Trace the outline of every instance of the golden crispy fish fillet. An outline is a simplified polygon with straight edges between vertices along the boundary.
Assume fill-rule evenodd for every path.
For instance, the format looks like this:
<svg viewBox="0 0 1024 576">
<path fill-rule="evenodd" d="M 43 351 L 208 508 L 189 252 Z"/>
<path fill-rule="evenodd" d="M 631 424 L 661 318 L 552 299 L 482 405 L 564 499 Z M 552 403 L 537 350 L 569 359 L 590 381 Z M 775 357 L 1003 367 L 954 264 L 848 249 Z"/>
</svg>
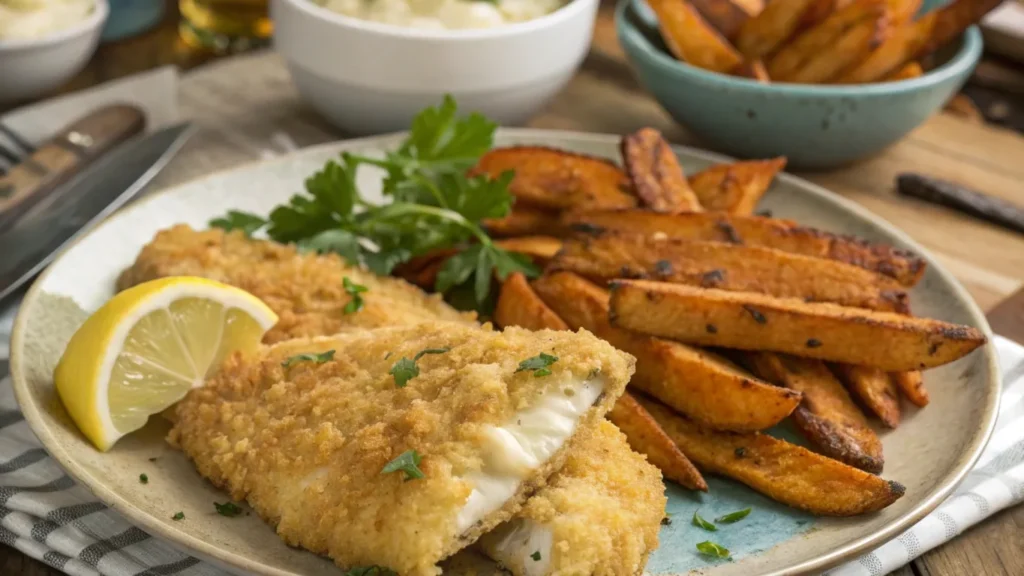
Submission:
<svg viewBox="0 0 1024 576">
<path fill-rule="evenodd" d="M 238 231 L 228 232 L 218 229 L 197 231 L 185 225 L 178 225 L 160 232 L 143 248 L 132 267 L 123 272 L 116 285 L 119 291 L 147 281 L 170 276 L 198 276 L 212 279 L 244 289 L 267 303 L 279 317 L 279 322 L 265 335 L 264 342 L 273 343 L 289 339 L 334 334 L 347 327 L 375 328 L 380 326 L 413 324 L 437 319 L 473 323 L 474 316 L 456 311 L 437 296 L 428 295 L 418 288 L 397 278 L 383 277 L 347 264 L 336 254 L 299 254 L 294 247 L 267 241 L 250 239 Z M 345 277 L 368 290 L 360 295 L 365 303 L 361 310 L 346 314 L 345 309 L 351 298 L 342 285 Z"/>
<path fill-rule="evenodd" d="M 191 391 L 177 406 L 177 421 L 168 438 L 193 460 L 201 474 L 239 500 L 245 499 L 288 543 L 331 557 L 342 567 L 378 565 L 412 576 L 437 574 L 435 564 L 518 512 L 524 500 L 562 466 L 568 453 L 589 436 L 622 392 L 633 371 L 634 359 L 584 331 L 531 331 L 513 328 L 500 332 L 449 322 L 435 322 L 418 325 L 351 331 L 333 337 L 287 341 L 262 350 L 256 358 L 232 357 L 205 386 Z M 403 472 L 382 473 L 384 467 L 412 449 L 421 456 L 422 478 L 406 480 Z M 544 353 L 557 358 L 547 370 L 519 370 L 520 362 Z M 414 376 L 401 388 L 392 371 L 415 360 Z M 284 362 L 297 355 L 323 353 L 333 349 L 333 360 Z"/>
<path fill-rule="evenodd" d="M 579 443 L 569 455 L 559 473 L 552 477 L 547 485 L 531 496 L 517 516 L 481 537 L 478 545 L 493 559 L 517 576 L 633 576 L 642 573 L 648 556 L 658 546 L 658 536 L 667 501 L 660 471 L 630 449 L 623 434 L 611 423 L 603 421 L 594 434 Z"/>
</svg>

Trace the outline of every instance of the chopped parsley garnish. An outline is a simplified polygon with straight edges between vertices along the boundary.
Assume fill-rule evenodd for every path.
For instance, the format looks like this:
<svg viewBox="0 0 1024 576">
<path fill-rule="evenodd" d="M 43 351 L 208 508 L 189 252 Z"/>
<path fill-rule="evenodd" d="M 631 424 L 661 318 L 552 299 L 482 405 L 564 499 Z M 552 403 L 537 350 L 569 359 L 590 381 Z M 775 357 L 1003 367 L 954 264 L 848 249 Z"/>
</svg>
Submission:
<svg viewBox="0 0 1024 576">
<path fill-rule="evenodd" d="M 737 522 L 745 518 L 752 512 L 752 508 L 748 508 L 724 515 L 716 519 L 715 522 L 728 524 Z"/>
<path fill-rule="evenodd" d="M 388 568 L 377 566 L 365 566 L 363 567 L 358 567 L 352 568 L 345 572 L 343 576 L 397 576 L 397 573 Z"/>
<path fill-rule="evenodd" d="M 380 474 L 387 474 L 399 471 L 403 471 L 405 475 L 404 480 L 407 481 L 424 477 L 423 473 L 418 467 L 421 461 L 421 457 L 416 450 L 407 450 L 385 465 Z"/>
<path fill-rule="evenodd" d="M 707 531 L 711 531 L 712 532 L 717 531 L 717 527 L 713 524 L 705 520 L 701 517 L 697 511 L 695 511 L 692 520 L 692 524 Z"/>
<path fill-rule="evenodd" d="M 313 362 L 317 364 L 321 364 L 330 361 L 335 356 L 335 350 L 331 349 L 322 353 L 305 353 L 292 356 L 283 361 L 281 365 L 286 368 L 290 367 L 295 364 L 301 362 Z"/>
<path fill-rule="evenodd" d="M 533 552 L 530 557 L 535 561 L 540 561 L 542 557 L 540 552 L 538 551 Z"/>
<path fill-rule="evenodd" d="M 550 366 L 558 360 L 558 357 L 544 353 L 541 353 L 536 356 L 527 359 L 520 362 L 516 372 L 527 371 L 533 371 L 533 375 L 536 377 L 546 376 L 551 374 Z"/>
<path fill-rule="evenodd" d="M 365 304 L 361 294 L 367 292 L 369 288 L 353 283 L 347 276 L 343 278 L 343 287 L 346 293 L 350 295 L 351 299 L 344 307 L 343 312 L 345 315 L 352 314 L 361 310 Z"/>
<path fill-rule="evenodd" d="M 243 512 L 242 508 L 231 502 L 227 502 L 223 504 L 214 502 L 215 509 L 218 514 L 227 517 L 234 517 L 239 515 Z"/>
<path fill-rule="evenodd" d="M 185 516 L 183 512 L 179 511 L 172 516 L 172 520 L 177 521 L 184 520 Z"/>
<path fill-rule="evenodd" d="M 389 374 L 393 376 L 397 387 L 402 388 L 406 386 L 409 380 L 418 376 L 420 372 L 417 363 L 420 358 L 428 354 L 442 354 L 447 352 L 451 349 L 447 348 L 425 349 L 417 353 L 412 360 L 403 357 L 395 363 L 389 371 Z"/>
<path fill-rule="evenodd" d="M 509 252 L 494 244 L 481 225 L 482 220 L 506 216 L 514 200 L 508 189 L 514 174 L 510 171 L 493 178 L 488 175 L 469 175 L 469 171 L 492 147 L 497 124 L 478 114 L 459 115 L 455 101 L 448 95 L 440 106 L 423 109 L 412 122 L 407 139 L 380 159 L 345 152 L 304 181 L 306 189 L 272 210 L 267 217 L 235 210 L 210 222 L 211 226 L 227 229 L 239 229 L 250 235 L 262 230 L 273 241 L 297 244 L 300 249 L 337 253 L 351 263 L 365 266 L 378 274 L 388 274 L 397 264 L 438 249 L 455 247 L 464 249 L 442 266 L 434 288 L 440 292 L 471 287 L 476 307 L 487 304 L 494 273 L 502 280 L 516 270 L 534 278 L 540 271 L 525 255 Z M 357 171 L 366 165 L 384 169 L 383 192 L 390 202 L 382 204 L 371 203 L 357 190 Z"/>
<path fill-rule="evenodd" d="M 139 477 L 139 482 L 143 484 L 148 484 L 149 479 L 147 475 L 148 474 L 142 473 Z"/>
<path fill-rule="evenodd" d="M 727 548 L 710 541 L 704 541 L 695 545 L 699 553 L 706 555 L 724 559 L 730 557 L 730 552 Z"/>
</svg>

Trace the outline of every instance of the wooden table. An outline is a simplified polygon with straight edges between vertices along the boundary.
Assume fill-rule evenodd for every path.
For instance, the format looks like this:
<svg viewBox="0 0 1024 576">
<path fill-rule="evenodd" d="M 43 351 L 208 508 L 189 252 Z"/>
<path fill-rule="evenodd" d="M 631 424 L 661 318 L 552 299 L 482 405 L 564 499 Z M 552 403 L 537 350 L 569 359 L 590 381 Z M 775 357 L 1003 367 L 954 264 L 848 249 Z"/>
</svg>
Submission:
<svg viewBox="0 0 1024 576">
<path fill-rule="evenodd" d="M 1024 73 L 988 59 L 980 68 L 973 88 L 966 89 L 981 105 L 981 111 L 942 112 L 891 149 L 861 164 L 833 172 L 801 175 L 862 204 L 897 225 L 934 253 L 962 282 L 985 310 L 996 333 L 1024 342 L 1024 237 L 937 207 L 896 196 L 893 190 L 894 175 L 907 170 L 963 181 L 983 191 L 1024 205 L 1024 136 L 983 122 L 982 115 L 1014 126 L 1018 114 L 1024 119 L 1024 107 L 1012 108 L 1014 98 L 1024 94 Z M 687 130 L 675 124 L 636 83 L 616 42 L 609 6 L 605 6 L 598 21 L 593 48 L 580 72 L 564 93 L 530 123 L 537 127 L 623 133 L 648 125 L 661 129 L 673 142 L 701 145 Z M 952 541 L 893 574 L 897 576 L 1024 575 L 1024 548 L 1020 545 L 1024 522 L 1024 505 L 993 517 Z M 210 56 L 193 53 L 179 43 L 176 33 L 177 11 L 169 1 L 170 11 L 159 27 L 142 36 L 102 47 L 88 67 L 64 89 L 69 92 L 171 62 L 187 69 L 204 63 Z M 0 575 L 57 576 L 61 573 L 12 549 L 0 546 Z M 1009 102 L 1011 114 L 991 114 L 987 108 Z"/>
</svg>

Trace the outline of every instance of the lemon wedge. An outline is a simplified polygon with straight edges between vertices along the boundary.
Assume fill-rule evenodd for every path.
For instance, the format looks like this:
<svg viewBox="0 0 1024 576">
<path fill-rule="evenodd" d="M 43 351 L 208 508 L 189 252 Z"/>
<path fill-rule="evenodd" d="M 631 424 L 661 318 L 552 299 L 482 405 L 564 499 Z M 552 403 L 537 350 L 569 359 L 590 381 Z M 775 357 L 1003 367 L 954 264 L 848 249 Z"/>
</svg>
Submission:
<svg viewBox="0 0 1024 576">
<path fill-rule="evenodd" d="M 159 413 L 179 400 L 192 388 L 202 385 L 207 375 L 218 368 L 225 357 L 236 350 L 245 353 L 255 350 L 264 335 L 278 320 L 274 312 L 258 298 L 240 289 L 207 279 L 190 277 L 170 277 L 141 284 L 118 294 L 88 318 L 72 337 L 55 370 L 54 379 L 59 396 L 79 429 L 100 450 L 107 451 L 119 438 L 142 427 L 151 415 Z"/>
</svg>

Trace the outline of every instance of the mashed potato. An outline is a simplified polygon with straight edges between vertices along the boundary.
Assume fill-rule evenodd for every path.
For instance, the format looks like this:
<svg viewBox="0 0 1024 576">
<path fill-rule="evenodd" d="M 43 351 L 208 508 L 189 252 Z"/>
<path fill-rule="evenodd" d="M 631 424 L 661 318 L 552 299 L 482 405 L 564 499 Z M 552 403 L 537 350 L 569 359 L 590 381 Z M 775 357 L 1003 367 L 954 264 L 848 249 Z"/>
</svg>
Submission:
<svg viewBox="0 0 1024 576">
<path fill-rule="evenodd" d="M 564 4 L 564 0 L 497 0 L 489 1 L 467 0 L 313 0 L 319 4 L 334 12 L 361 19 L 407 27 L 433 29 L 459 29 L 486 28 L 535 19 L 555 11 Z"/>
<path fill-rule="evenodd" d="M 92 12 L 95 6 L 94 0 L 0 0 L 0 40 L 11 39 L 25 39 L 40 38 L 71 27 L 87 18 Z"/>
</svg>

